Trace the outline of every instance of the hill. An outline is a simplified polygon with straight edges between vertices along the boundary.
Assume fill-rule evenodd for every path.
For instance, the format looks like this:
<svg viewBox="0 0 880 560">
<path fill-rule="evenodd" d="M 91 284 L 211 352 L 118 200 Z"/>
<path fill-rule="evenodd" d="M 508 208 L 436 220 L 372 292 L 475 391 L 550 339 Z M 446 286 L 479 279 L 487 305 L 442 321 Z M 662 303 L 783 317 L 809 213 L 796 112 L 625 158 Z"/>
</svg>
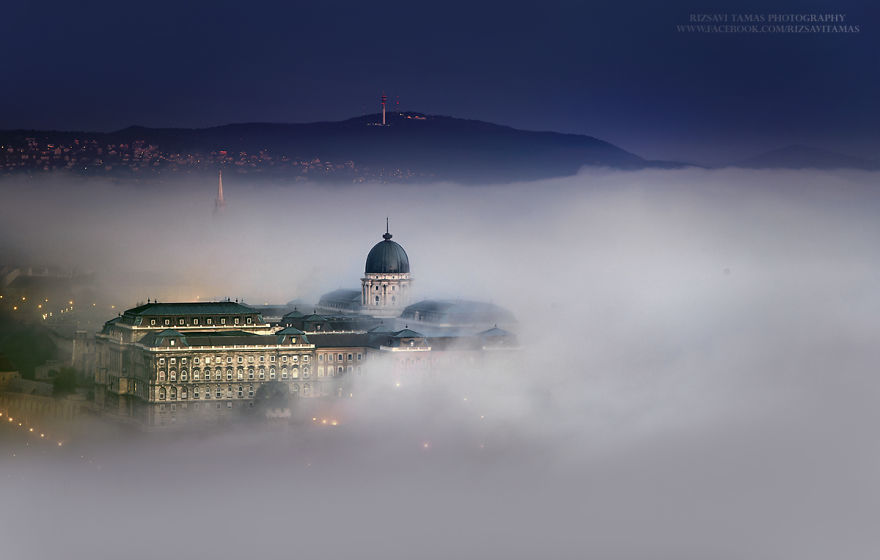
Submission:
<svg viewBox="0 0 880 560">
<path fill-rule="evenodd" d="M 44 131 L 0 131 L 0 142 L 6 146 L 27 147 L 40 153 L 36 164 L 22 165 L 19 152 L 13 153 L 16 167 L 29 167 L 31 171 L 65 169 L 85 174 L 125 174 L 134 169 L 134 174 L 205 171 L 215 172 L 220 168 L 275 177 L 333 178 L 346 180 L 443 179 L 468 182 L 528 180 L 573 175 L 583 166 L 604 166 L 621 169 L 679 165 L 667 162 L 650 162 L 600 139 L 583 135 L 521 130 L 481 121 L 409 112 L 388 114 L 388 126 L 375 125 L 380 115 L 367 115 L 342 121 L 293 124 L 259 123 L 232 124 L 201 129 L 131 127 L 108 133 Z M 83 156 L 65 159 L 58 158 L 75 151 Z"/>
</svg>

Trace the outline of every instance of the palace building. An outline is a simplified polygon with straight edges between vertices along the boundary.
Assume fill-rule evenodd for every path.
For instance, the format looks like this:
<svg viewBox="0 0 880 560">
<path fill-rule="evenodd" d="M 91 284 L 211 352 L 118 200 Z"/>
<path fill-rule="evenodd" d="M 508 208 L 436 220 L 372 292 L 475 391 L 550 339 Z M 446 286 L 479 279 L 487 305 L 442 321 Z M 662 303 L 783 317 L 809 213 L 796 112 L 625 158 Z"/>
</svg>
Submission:
<svg viewBox="0 0 880 560">
<path fill-rule="evenodd" d="M 338 290 L 321 297 L 320 313 L 305 314 L 295 309 L 276 322 L 266 322 L 258 309 L 231 301 L 168 303 L 151 302 L 129 309 L 105 324 L 95 341 L 96 404 L 107 414 L 135 420 L 151 427 L 176 423 L 182 412 L 199 412 L 198 418 L 215 419 L 259 404 L 261 394 L 287 395 L 291 399 L 339 398 L 348 394 L 351 378 L 364 374 L 367 364 L 379 358 L 392 376 L 403 377 L 458 363 L 475 364 L 475 356 L 489 349 L 515 350 L 517 343 L 515 335 L 492 324 L 499 317 L 508 324 L 513 320 L 509 312 L 495 306 L 470 302 L 426 302 L 410 305 L 412 280 L 408 255 L 386 229 L 383 239 L 369 251 L 360 290 Z"/>
</svg>

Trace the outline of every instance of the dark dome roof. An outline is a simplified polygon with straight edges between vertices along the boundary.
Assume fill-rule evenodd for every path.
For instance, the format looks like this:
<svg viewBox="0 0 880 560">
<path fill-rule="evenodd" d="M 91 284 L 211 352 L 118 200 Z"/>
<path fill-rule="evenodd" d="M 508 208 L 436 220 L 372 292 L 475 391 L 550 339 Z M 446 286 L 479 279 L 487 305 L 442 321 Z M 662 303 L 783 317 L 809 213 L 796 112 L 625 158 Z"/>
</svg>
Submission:
<svg viewBox="0 0 880 560">
<path fill-rule="evenodd" d="M 386 232 L 383 236 L 384 240 L 376 244 L 369 253 L 366 260 L 365 273 L 410 273 L 408 257 L 405 251 L 398 243 L 391 241 L 392 234 Z"/>
</svg>

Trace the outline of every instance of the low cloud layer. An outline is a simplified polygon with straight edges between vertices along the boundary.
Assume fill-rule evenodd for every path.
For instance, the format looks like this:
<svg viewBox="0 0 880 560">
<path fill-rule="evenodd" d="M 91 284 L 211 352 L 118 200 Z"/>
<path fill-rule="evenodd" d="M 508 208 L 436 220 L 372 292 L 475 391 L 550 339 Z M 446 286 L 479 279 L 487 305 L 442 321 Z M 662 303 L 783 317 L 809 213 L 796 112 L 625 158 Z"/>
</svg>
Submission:
<svg viewBox="0 0 880 560">
<path fill-rule="evenodd" d="M 183 184 L 156 186 L 1 182 L 0 251 L 92 269 L 121 306 L 154 296 L 166 300 L 229 295 L 255 303 L 310 299 L 336 287 L 357 287 L 366 254 L 391 217 L 391 231 L 408 252 L 421 294 L 491 300 L 515 312 L 522 348 L 514 359 L 474 371 L 455 371 L 395 387 L 381 367 L 355 383 L 356 396 L 338 405 L 339 427 L 233 427 L 219 433 L 86 437 L 57 454 L 26 452 L 1 457 L 4 501 L 0 521 L 12 557 L 147 558 L 160 554 L 178 557 L 477 558 L 870 558 L 880 545 L 874 533 L 880 455 L 872 437 L 877 418 L 879 236 L 877 174 L 731 170 L 589 172 L 567 179 L 499 186 L 254 186 L 225 181 L 228 206 L 223 216 L 211 216 L 212 185 Z"/>
</svg>

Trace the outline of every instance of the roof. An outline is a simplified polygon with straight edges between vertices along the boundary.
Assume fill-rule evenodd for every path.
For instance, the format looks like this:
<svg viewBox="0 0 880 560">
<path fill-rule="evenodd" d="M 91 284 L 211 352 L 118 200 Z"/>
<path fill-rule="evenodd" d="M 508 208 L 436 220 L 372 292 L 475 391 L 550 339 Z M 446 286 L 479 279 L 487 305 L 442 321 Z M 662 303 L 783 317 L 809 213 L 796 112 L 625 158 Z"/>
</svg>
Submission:
<svg viewBox="0 0 880 560">
<path fill-rule="evenodd" d="M 210 315 L 233 314 L 259 314 L 259 310 L 247 306 L 236 302 L 186 302 L 164 303 L 148 303 L 126 310 L 123 314 L 141 316 L 164 315 Z"/>
<path fill-rule="evenodd" d="M 293 327 L 287 327 L 275 333 L 277 335 L 303 335 L 306 334 L 302 331 Z"/>
<path fill-rule="evenodd" d="M 513 336 L 511 332 L 499 328 L 496 326 L 490 329 L 477 333 L 477 337 L 508 337 Z"/>
<path fill-rule="evenodd" d="M 310 342 L 317 348 L 332 348 L 355 347 L 378 347 L 378 343 L 375 339 L 376 337 L 368 333 L 324 333 L 320 334 L 308 334 Z"/>
<path fill-rule="evenodd" d="M 361 290 L 343 289 L 337 289 L 321 296 L 319 303 L 336 302 L 353 303 L 360 306 L 361 300 Z"/>
<path fill-rule="evenodd" d="M 410 267 L 408 257 L 405 251 L 398 243 L 391 241 L 392 234 L 386 232 L 383 236 L 383 240 L 375 245 L 370 251 L 367 257 L 365 267 L 365 273 L 410 273 Z"/>
<path fill-rule="evenodd" d="M 401 318 L 436 323 L 455 323 L 462 324 L 467 323 L 474 324 L 508 323 L 515 322 L 515 318 L 511 312 L 495 304 L 486 302 L 462 300 L 424 300 L 406 307 L 401 314 Z"/>
<path fill-rule="evenodd" d="M 425 336 L 419 333 L 407 328 L 398 331 L 393 333 L 393 338 L 420 338 Z"/>
</svg>

